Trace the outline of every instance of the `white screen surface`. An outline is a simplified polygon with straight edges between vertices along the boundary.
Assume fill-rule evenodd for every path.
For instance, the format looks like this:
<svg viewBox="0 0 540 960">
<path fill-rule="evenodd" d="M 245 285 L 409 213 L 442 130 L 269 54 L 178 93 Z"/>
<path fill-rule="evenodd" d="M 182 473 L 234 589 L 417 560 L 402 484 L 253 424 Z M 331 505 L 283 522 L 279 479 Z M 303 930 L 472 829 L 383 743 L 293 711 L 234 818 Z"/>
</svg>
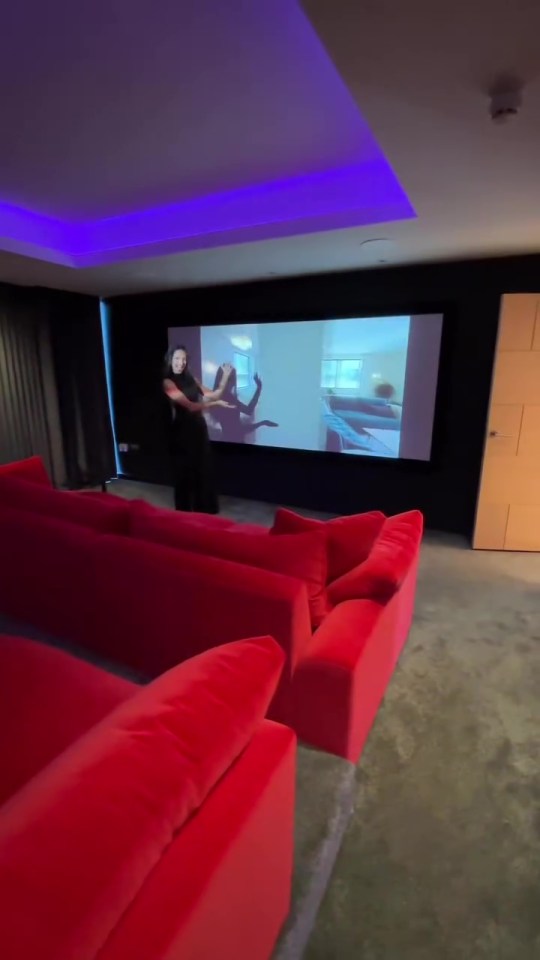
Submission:
<svg viewBox="0 0 540 960">
<path fill-rule="evenodd" d="M 210 391 L 222 386 L 223 364 L 232 364 L 233 370 L 222 395 L 235 409 L 210 407 L 206 415 L 211 439 L 223 442 L 244 443 L 293 449 L 334 452 L 345 455 L 430 460 L 443 318 L 441 314 L 350 318 L 169 328 L 169 347 L 186 347 L 191 372 Z"/>
</svg>

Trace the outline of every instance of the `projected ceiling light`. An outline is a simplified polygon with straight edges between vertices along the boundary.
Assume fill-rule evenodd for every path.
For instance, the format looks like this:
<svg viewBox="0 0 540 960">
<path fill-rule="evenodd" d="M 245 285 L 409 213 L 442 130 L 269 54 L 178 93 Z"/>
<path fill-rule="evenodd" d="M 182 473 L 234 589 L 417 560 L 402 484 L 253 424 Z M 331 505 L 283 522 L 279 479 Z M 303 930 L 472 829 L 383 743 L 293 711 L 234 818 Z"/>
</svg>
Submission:
<svg viewBox="0 0 540 960">
<path fill-rule="evenodd" d="M 250 351 L 253 345 L 252 340 L 247 336 L 234 336 L 230 338 L 231 345 L 239 350 L 246 351 Z"/>
</svg>

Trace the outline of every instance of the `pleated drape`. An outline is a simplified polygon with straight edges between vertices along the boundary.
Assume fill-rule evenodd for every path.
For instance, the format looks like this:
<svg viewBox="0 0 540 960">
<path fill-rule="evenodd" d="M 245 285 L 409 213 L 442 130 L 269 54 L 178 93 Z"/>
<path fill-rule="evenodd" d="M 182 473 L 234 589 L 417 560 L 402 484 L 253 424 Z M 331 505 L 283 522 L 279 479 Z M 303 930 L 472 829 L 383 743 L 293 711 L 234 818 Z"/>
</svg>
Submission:
<svg viewBox="0 0 540 960">
<path fill-rule="evenodd" d="M 65 475 L 59 415 L 46 309 L 40 299 L 23 290 L 0 288 L 0 463 L 36 455 L 42 456 L 53 479 L 58 485 L 64 483 Z"/>
<path fill-rule="evenodd" d="M 98 299 L 60 291 L 0 285 L 0 463 L 37 455 L 41 455 L 56 485 L 74 488 L 102 483 L 115 474 L 113 438 L 108 402 Z"/>
</svg>

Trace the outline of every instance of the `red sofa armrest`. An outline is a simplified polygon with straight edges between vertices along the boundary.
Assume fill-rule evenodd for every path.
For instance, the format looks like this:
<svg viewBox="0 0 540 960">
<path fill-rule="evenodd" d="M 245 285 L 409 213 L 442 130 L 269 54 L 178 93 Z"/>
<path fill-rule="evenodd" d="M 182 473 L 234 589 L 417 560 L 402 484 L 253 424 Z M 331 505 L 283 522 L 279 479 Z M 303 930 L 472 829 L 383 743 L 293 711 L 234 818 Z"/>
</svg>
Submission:
<svg viewBox="0 0 540 960">
<path fill-rule="evenodd" d="M 417 563 L 413 563 L 401 587 L 386 605 L 373 600 L 353 600 L 338 605 L 326 619 L 314 636 L 308 652 L 298 666 L 291 685 L 289 708 L 286 715 L 302 741 L 357 763 L 409 631 L 413 612 L 416 582 Z"/>
<path fill-rule="evenodd" d="M 142 541 L 113 536 L 102 536 L 95 543 L 95 557 L 100 569 L 98 580 L 96 602 L 103 611 L 101 630 L 86 637 L 85 644 L 150 676 L 155 676 L 179 662 L 217 645 L 242 638 L 266 634 L 273 636 L 285 651 L 287 659 L 284 676 L 289 677 L 310 642 L 311 632 L 306 586 L 301 582 L 285 576 L 227 561 Z"/>
<path fill-rule="evenodd" d="M 262 960 L 269 957 L 289 910 L 293 865 L 295 766 L 295 736 L 286 728 L 265 720 L 250 743 L 191 819 L 177 835 L 100 952 L 100 960 L 149 960 L 149 943 L 153 960 L 217 958 L 240 960 Z"/>
</svg>

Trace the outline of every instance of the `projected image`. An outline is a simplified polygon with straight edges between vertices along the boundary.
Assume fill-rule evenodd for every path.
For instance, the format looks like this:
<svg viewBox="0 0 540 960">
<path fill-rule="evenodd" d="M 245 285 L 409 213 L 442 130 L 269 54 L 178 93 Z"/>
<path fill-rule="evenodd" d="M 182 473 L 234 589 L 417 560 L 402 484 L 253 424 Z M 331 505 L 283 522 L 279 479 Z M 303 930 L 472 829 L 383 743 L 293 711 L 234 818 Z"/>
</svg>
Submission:
<svg viewBox="0 0 540 960">
<path fill-rule="evenodd" d="M 218 359 L 229 356 L 232 371 L 227 380 L 222 397 L 232 407 L 218 409 L 207 415 L 208 424 L 211 438 L 235 443 L 256 442 L 256 434 L 263 428 L 278 429 L 279 425 L 274 419 L 258 417 L 263 391 L 263 380 L 260 372 L 264 367 L 260 359 L 258 347 L 258 331 L 257 325 L 201 328 L 202 372 L 214 390 L 219 389 L 224 379 L 223 361 Z"/>
<path fill-rule="evenodd" d="M 321 374 L 321 398 L 326 450 L 359 455 L 374 455 L 382 457 L 399 457 L 402 412 L 410 322 L 409 316 L 379 319 L 364 319 L 355 321 L 337 320 L 326 323 L 323 336 L 323 352 Z"/>
<path fill-rule="evenodd" d="M 260 324 L 234 324 L 209 327 L 170 328 L 169 347 L 185 345 L 192 374 L 211 392 L 219 391 L 228 405 L 210 406 L 205 413 L 211 440 L 340 453 L 352 456 L 429 459 L 430 454 L 442 321 L 442 316 L 389 316 L 373 318 L 340 318 L 317 321 L 295 321 Z"/>
</svg>

